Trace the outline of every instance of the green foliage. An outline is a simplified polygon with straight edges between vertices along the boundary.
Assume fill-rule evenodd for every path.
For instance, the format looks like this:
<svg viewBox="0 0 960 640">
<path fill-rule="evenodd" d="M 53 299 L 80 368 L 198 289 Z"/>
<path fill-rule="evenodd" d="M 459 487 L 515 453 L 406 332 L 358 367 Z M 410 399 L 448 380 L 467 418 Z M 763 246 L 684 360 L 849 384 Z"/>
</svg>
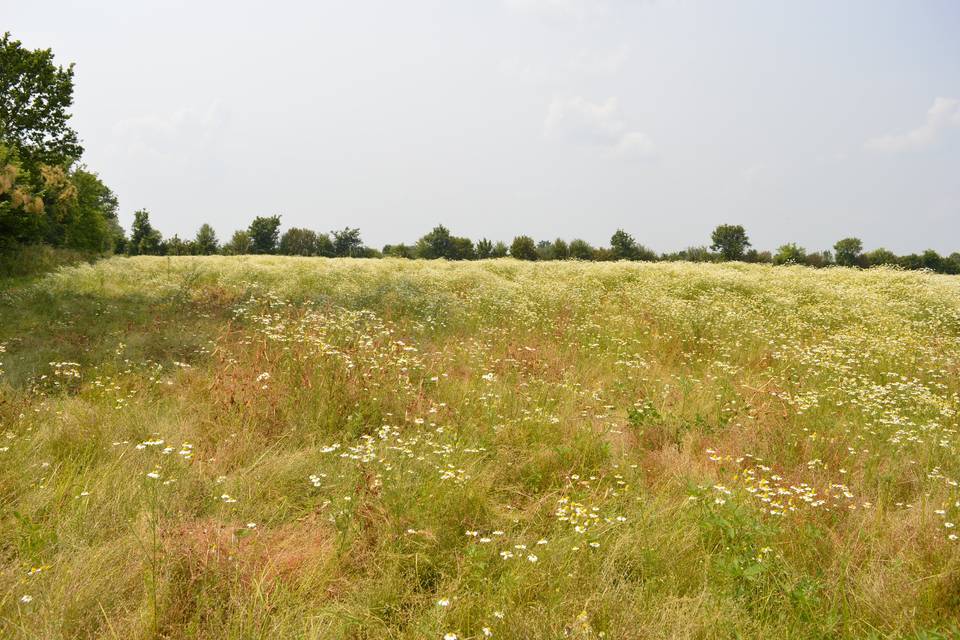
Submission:
<svg viewBox="0 0 960 640">
<path fill-rule="evenodd" d="M 166 255 L 184 256 L 185 255 L 194 255 L 196 252 L 193 242 L 180 239 L 178 235 L 176 234 L 164 242 L 164 249 L 162 253 Z"/>
<path fill-rule="evenodd" d="M 68 165 L 80 158 L 83 151 L 75 131 L 67 125 L 70 117 L 68 110 L 73 100 L 73 64 L 66 68 L 55 66 L 51 49 L 31 51 L 25 48 L 7 32 L 0 39 L 0 140 L 13 146 L 29 173 L 39 171 L 40 165 Z"/>
<path fill-rule="evenodd" d="M 218 239 L 214 230 L 209 224 L 205 223 L 198 229 L 193 245 L 197 254 L 202 255 L 212 255 L 218 253 L 220 248 Z"/>
<path fill-rule="evenodd" d="M 627 415 L 629 423 L 634 427 L 639 428 L 651 423 L 661 420 L 661 416 L 651 401 L 647 400 L 628 408 Z"/>
<path fill-rule="evenodd" d="M 228 243 L 223 246 L 223 253 L 227 255 L 244 255 L 252 252 L 252 241 L 249 233 L 245 230 L 237 230 L 233 235 Z"/>
<path fill-rule="evenodd" d="M 521 260 L 535 261 L 539 257 L 534 240 L 528 236 L 522 235 L 514 238 L 510 248 L 510 255 L 515 258 Z"/>
<path fill-rule="evenodd" d="M 663 259 L 669 261 L 709 262 L 716 262 L 721 256 L 712 252 L 707 246 L 695 246 L 670 254 L 664 254 Z M 746 256 L 743 257 L 746 261 Z"/>
<path fill-rule="evenodd" d="M 806 251 L 801 247 L 794 243 L 789 243 L 779 247 L 773 258 L 773 262 L 778 265 L 791 264 L 805 264 L 807 256 Z"/>
<path fill-rule="evenodd" d="M 41 242 L 96 255 L 113 249 L 124 237 L 117 218 L 117 199 L 95 174 L 84 167 L 74 167 L 82 152 L 76 133 L 67 124 L 73 91 L 73 68 L 55 67 L 51 50 L 27 50 L 7 33 L 0 37 L 0 252 L 13 251 L 19 245 Z"/>
<path fill-rule="evenodd" d="M 497 241 L 493 246 L 490 255 L 491 258 L 505 258 L 508 254 L 508 248 L 506 244 L 502 241 Z"/>
<path fill-rule="evenodd" d="M 328 233 L 318 233 L 316 240 L 316 256 L 331 257 L 335 256 L 335 247 Z"/>
<path fill-rule="evenodd" d="M 37 242 L 42 239 L 46 220 L 43 200 L 25 180 L 21 165 L 15 151 L 0 144 L 0 252 L 11 250 L 18 245 Z"/>
<path fill-rule="evenodd" d="M 864 254 L 864 258 L 869 266 L 897 265 L 897 256 L 893 252 L 881 247 L 873 250 Z"/>
<path fill-rule="evenodd" d="M 149 219 L 149 211 L 142 209 L 135 212 L 129 241 L 127 245 L 129 255 L 161 255 L 163 251 L 162 236 L 159 231 L 153 228 Z"/>
<path fill-rule="evenodd" d="M 477 255 L 471 240 L 467 238 L 452 236 L 447 228 L 442 225 L 439 225 L 418 240 L 415 252 L 418 257 L 426 259 L 435 259 L 442 258 L 450 260 L 466 260 L 475 259 Z"/>
<path fill-rule="evenodd" d="M 743 226 L 737 225 L 721 224 L 711 233 L 712 244 L 710 248 L 714 251 L 719 251 L 724 260 L 733 261 L 743 260 L 746 249 L 751 245 Z"/>
<path fill-rule="evenodd" d="M 332 232 L 333 255 L 339 257 L 360 257 L 363 252 L 363 245 L 359 229 L 355 228 L 346 227 L 342 230 Z"/>
<path fill-rule="evenodd" d="M 836 264 L 840 266 L 851 267 L 859 265 L 863 248 L 862 242 L 859 238 L 849 237 L 837 241 L 834 246 L 835 258 Z"/>
<path fill-rule="evenodd" d="M 568 245 L 562 238 L 557 238 L 553 243 L 551 247 L 551 259 L 556 260 L 567 260 L 570 256 L 570 250 Z"/>
<path fill-rule="evenodd" d="M 383 247 L 382 254 L 386 257 L 392 257 L 408 259 L 412 259 L 416 257 L 416 252 L 415 248 L 402 243 L 395 245 L 388 244 Z"/>
<path fill-rule="evenodd" d="M 834 264 L 833 254 L 827 250 L 807 254 L 805 260 L 805 264 L 818 268 L 820 268 Z"/>
<path fill-rule="evenodd" d="M 655 253 L 642 245 L 638 244 L 632 235 L 619 228 L 611 238 L 610 259 L 615 260 L 654 261 L 657 257 Z"/>
<path fill-rule="evenodd" d="M 117 217 L 118 201 L 112 191 L 101 181 L 97 175 L 81 167 L 72 171 L 68 176 L 74 189 L 75 197 L 64 202 L 64 211 L 61 215 L 61 223 L 63 227 L 63 240 L 59 244 L 68 248 L 91 253 L 104 253 L 112 250 L 118 238 L 124 236 Z"/>
<path fill-rule="evenodd" d="M 940 272 L 944 270 L 944 259 L 934 250 L 928 248 L 921 256 L 920 260 L 921 268 L 928 269 L 933 271 Z"/>
<path fill-rule="evenodd" d="M 416 252 L 418 257 L 426 259 L 450 258 L 452 254 L 452 237 L 448 229 L 442 225 L 439 225 L 426 234 L 417 241 Z"/>
<path fill-rule="evenodd" d="M 612 236 L 610 241 L 611 249 L 614 259 L 621 260 L 635 260 L 638 249 L 637 243 L 632 235 L 619 228 Z"/>
<path fill-rule="evenodd" d="M 281 237 L 279 247 L 279 253 L 285 255 L 313 256 L 318 255 L 318 241 L 317 234 L 313 231 L 308 229 L 295 227 L 286 231 Z"/>
<path fill-rule="evenodd" d="M 0 278 L 15 278 L 33 276 L 52 271 L 60 267 L 79 263 L 89 259 L 89 254 L 82 252 L 40 244 L 16 245 L 8 251 L 0 251 Z"/>
<path fill-rule="evenodd" d="M 251 252 L 257 254 L 272 254 L 277 252 L 279 237 L 280 217 L 278 214 L 273 216 L 261 216 L 255 217 L 248 228 L 248 232 L 251 242 Z"/>
<path fill-rule="evenodd" d="M 569 257 L 573 259 L 588 261 L 594 259 L 594 248 L 588 243 L 581 239 L 573 239 L 569 245 Z"/>
<path fill-rule="evenodd" d="M 486 259 L 492 257 L 493 249 L 493 244 L 489 239 L 483 238 L 476 243 L 476 254 L 478 259 Z"/>
</svg>

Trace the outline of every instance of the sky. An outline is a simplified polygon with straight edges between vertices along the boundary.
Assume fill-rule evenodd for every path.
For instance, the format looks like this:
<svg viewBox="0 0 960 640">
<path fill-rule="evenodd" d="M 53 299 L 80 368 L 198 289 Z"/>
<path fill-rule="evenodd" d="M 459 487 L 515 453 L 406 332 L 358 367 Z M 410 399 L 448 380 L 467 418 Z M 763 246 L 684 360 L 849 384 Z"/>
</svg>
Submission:
<svg viewBox="0 0 960 640">
<path fill-rule="evenodd" d="M 135 210 L 145 207 L 164 236 L 190 237 L 207 221 L 223 240 L 257 215 L 281 214 L 283 227 L 302 226 L 321 231 L 358 226 L 368 246 L 414 241 L 438 223 L 470 238 L 581 238 L 604 245 L 619 227 L 658 252 L 708 244 L 711 230 L 719 223 L 743 224 L 758 250 L 795 241 L 810 250 L 828 249 L 839 237 L 860 236 L 868 249 L 960 251 L 960 1 L 916 1 L 448 0 L 181 1 L 113 0 L 61 2 L 0 1 L 0 27 L 31 48 L 53 48 L 58 64 L 76 63 L 73 125 L 86 147 L 83 161 L 119 195 L 122 223 L 129 228 Z"/>
</svg>

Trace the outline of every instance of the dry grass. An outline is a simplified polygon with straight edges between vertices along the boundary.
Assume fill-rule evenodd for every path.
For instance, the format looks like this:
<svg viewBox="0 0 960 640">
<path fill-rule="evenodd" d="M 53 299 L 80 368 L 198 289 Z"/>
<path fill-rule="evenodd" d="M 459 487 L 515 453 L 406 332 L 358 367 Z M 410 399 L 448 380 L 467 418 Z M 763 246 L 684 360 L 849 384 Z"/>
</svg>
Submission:
<svg viewBox="0 0 960 640">
<path fill-rule="evenodd" d="M 376 261 L 273 258 L 141 258 L 69 267 L 0 293 L 0 636 L 14 638 L 483 638 L 680 638 L 957 637 L 960 602 L 958 415 L 960 399 L 960 280 L 920 273 L 735 265 Z"/>
</svg>

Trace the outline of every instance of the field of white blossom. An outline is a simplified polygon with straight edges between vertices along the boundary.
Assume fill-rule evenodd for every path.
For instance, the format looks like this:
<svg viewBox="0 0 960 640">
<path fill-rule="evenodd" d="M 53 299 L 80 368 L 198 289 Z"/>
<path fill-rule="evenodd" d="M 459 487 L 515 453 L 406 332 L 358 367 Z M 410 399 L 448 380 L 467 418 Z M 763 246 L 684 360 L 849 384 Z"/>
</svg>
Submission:
<svg viewBox="0 0 960 640">
<path fill-rule="evenodd" d="M 960 278 L 916 272 L 678 263 L 468 262 L 258 257 L 115 258 L 0 287 L 0 638 L 359 638 L 960 638 L 960 419 Z"/>
</svg>

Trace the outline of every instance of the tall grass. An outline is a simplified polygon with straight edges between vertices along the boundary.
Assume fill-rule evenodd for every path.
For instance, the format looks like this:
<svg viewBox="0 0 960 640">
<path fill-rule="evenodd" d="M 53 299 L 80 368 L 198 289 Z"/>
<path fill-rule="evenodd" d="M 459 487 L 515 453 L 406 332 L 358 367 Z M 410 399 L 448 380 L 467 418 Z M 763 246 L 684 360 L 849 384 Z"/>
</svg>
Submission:
<svg viewBox="0 0 960 640">
<path fill-rule="evenodd" d="M 960 602 L 958 413 L 960 406 L 960 280 L 931 274 L 753 265 L 522 263 L 510 259 L 464 263 L 259 257 L 138 258 L 65 267 L 0 296 L 0 636 L 15 638 L 664 638 L 956 638 Z"/>
<path fill-rule="evenodd" d="M 24 245 L 0 251 L 0 279 L 10 280 L 43 274 L 54 270 L 62 266 L 73 265 L 85 261 L 91 261 L 99 256 L 69 249 L 57 248 L 46 245 Z"/>
</svg>

